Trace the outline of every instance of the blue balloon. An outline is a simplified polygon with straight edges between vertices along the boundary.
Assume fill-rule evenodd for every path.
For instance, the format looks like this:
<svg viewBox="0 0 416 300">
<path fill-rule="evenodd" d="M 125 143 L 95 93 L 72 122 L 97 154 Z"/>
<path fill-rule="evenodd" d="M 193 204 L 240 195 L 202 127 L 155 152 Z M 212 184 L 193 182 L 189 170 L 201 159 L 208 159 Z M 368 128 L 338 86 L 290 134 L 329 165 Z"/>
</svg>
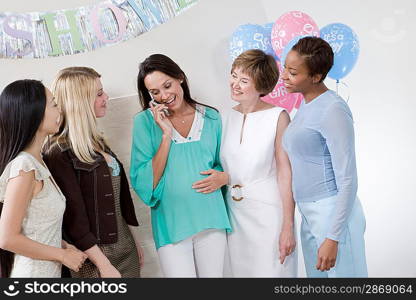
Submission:
<svg viewBox="0 0 416 300">
<path fill-rule="evenodd" d="M 330 44 L 334 53 L 334 64 L 328 74 L 329 77 L 338 81 L 348 75 L 354 67 L 358 59 L 360 49 L 359 44 L 358 37 L 350 27 L 341 23 L 334 23 L 327 25 L 320 30 L 320 36 Z"/>
<path fill-rule="evenodd" d="M 269 25 L 263 26 L 255 24 L 245 24 L 239 26 L 233 33 L 230 39 L 230 44 L 229 53 L 232 60 L 233 60 L 239 55 L 243 52 L 250 49 L 259 49 L 263 51 L 268 54 L 275 56 L 274 51 L 271 45 L 271 26 L 269 30 Z"/>
<path fill-rule="evenodd" d="M 265 34 L 265 40 L 266 48 L 265 53 L 269 54 L 269 55 L 273 56 L 276 61 L 279 61 L 279 57 L 276 54 L 272 46 L 271 39 L 271 35 L 272 29 L 274 25 L 274 22 L 263 25 L 263 27 Z"/>
</svg>

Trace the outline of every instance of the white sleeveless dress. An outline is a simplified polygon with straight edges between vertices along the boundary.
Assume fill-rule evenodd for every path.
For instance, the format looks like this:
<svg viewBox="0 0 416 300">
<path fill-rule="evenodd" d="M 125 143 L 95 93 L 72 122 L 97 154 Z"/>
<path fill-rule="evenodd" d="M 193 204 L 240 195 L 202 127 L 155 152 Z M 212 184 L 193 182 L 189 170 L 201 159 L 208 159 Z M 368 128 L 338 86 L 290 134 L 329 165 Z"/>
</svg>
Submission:
<svg viewBox="0 0 416 300">
<path fill-rule="evenodd" d="M 5 192 L 8 180 L 18 176 L 21 169 L 26 172 L 34 170 L 36 180 L 43 181 L 43 188 L 35 197 L 30 200 L 25 216 L 22 222 L 22 234 L 31 239 L 40 243 L 55 247 L 61 248 L 62 238 L 62 223 L 64 211 L 66 206 L 64 197 L 59 188 L 54 182 L 49 170 L 30 154 L 26 152 L 20 152 L 16 158 L 7 165 L 0 178 L 0 202 L 4 201 Z M 61 277 L 61 263 L 53 261 L 37 260 L 20 255 L 15 255 L 14 261 L 10 277 L 54 278 Z"/>
<path fill-rule="evenodd" d="M 227 203 L 233 230 L 227 237 L 231 272 L 234 277 L 297 277 L 297 250 L 288 257 L 282 266 L 279 260 L 279 237 L 283 216 L 282 205 L 277 180 L 275 153 L 275 142 L 277 123 L 280 114 L 283 109 L 279 107 L 268 109 L 247 114 L 244 123 L 244 115 L 234 109 L 223 115 L 223 131 L 221 149 L 221 162 L 224 169 L 230 176 L 230 184 L 227 190 Z"/>
</svg>

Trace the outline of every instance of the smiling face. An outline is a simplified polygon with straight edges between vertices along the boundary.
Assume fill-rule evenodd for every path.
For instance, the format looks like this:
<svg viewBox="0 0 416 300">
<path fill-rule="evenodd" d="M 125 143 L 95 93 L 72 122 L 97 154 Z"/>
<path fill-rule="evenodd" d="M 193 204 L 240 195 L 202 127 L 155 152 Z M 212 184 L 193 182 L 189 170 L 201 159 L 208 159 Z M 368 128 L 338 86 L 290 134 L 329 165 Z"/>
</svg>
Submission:
<svg viewBox="0 0 416 300">
<path fill-rule="evenodd" d="M 100 118 L 105 116 L 107 107 L 106 104 L 108 100 L 108 95 L 104 92 L 102 84 L 100 78 L 96 78 L 96 84 L 97 88 L 96 97 L 94 101 L 94 111 L 96 118 Z"/>
<path fill-rule="evenodd" d="M 47 134 L 47 135 L 56 133 L 59 129 L 61 118 L 61 113 L 50 90 L 46 88 L 45 87 L 46 97 L 46 104 L 44 116 L 41 124 L 39 130 Z"/>
<path fill-rule="evenodd" d="M 321 76 L 320 75 L 310 76 L 309 73 L 310 73 L 304 59 L 298 52 L 293 50 L 288 53 L 286 59 L 284 69 L 282 77 L 286 90 L 291 93 L 295 93 L 297 92 L 305 94 L 314 86 L 314 84 L 318 83 Z"/>
<path fill-rule="evenodd" d="M 322 83 L 323 74 L 317 74 L 310 76 L 311 72 L 306 64 L 305 60 L 296 50 L 292 50 L 287 54 L 282 76 L 283 82 L 287 91 L 290 93 L 301 93 L 304 95 L 308 93 L 315 88 L 318 84 Z"/>
<path fill-rule="evenodd" d="M 235 101 L 240 102 L 244 102 L 257 101 L 260 97 L 260 92 L 256 90 L 254 80 L 249 76 L 243 72 L 241 68 L 237 67 L 237 68 L 233 69 L 231 73 L 229 82 L 230 84 L 231 98 Z"/>
<path fill-rule="evenodd" d="M 145 86 L 153 98 L 157 103 L 161 103 L 166 105 L 169 109 L 174 111 L 181 107 L 184 103 L 184 94 L 183 90 L 181 86 L 182 80 L 171 77 L 164 73 L 159 71 L 155 71 L 150 73 L 144 78 L 144 82 Z"/>
</svg>

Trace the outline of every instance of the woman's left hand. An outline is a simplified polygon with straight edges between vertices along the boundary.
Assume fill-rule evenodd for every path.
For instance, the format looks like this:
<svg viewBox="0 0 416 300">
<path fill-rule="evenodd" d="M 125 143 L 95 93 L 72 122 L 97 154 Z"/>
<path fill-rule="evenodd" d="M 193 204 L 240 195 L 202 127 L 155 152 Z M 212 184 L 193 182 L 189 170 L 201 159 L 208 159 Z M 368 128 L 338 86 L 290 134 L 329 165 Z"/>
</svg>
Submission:
<svg viewBox="0 0 416 300">
<path fill-rule="evenodd" d="M 71 249 L 80 250 L 77 248 L 73 245 L 63 240 L 62 241 L 62 249 Z"/>
<path fill-rule="evenodd" d="M 335 266 L 338 248 L 338 242 L 327 238 L 327 239 L 323 242 L 318 250 L 318 259 L 316 267 L 317 270 L 324 271 L 329 271 L 330 269 L 331 268 Z"/>
<path fill-rule="evenodd" d="M 296 247 L 296 240 L 294 235 L 293 226 L 289 226 L 291 227 L 283 228 L 280 234 L 279 241 L 279 243 L 280 263 L 283 264 L 285 260 L 285 258 L 293 253 Z"/>
<path fill-rule="evenodd" d="M 229 178 L 227 173 L 218 171 L 213 169 L 208 170 L 200 172 L 200 174 L 205 175 L 209 175 L 208 177 L 202 180 L 195 182 L 192 186 L 193 189 L 196 189 L 196 192 L 203 193 L 205 194 L 213 192 L 224 185 L 228 183 Z"/>
</svg>

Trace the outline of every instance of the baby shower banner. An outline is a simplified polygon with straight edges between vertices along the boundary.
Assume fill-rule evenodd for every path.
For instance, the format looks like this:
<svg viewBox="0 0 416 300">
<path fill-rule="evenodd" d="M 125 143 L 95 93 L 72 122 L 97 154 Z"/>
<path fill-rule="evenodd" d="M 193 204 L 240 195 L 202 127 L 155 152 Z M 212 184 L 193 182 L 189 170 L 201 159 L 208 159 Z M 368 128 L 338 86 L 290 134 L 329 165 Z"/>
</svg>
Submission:
<svg viewBox="0 0 416 300">
<path fill-rule="evenodd" d="M 0 58 L 14 59 L 27 58 L 45 58 L 58 56 L 69 55 L 91 51 L 105 46 L 112 45 L 134 38 L 144 33 L 178 15 L 188 8 L 195 4 L 198 0 L 107 0 L 96 4 L 77 8 L 45 12 L 16 13 L 0 12 Z"/>
</svg>

